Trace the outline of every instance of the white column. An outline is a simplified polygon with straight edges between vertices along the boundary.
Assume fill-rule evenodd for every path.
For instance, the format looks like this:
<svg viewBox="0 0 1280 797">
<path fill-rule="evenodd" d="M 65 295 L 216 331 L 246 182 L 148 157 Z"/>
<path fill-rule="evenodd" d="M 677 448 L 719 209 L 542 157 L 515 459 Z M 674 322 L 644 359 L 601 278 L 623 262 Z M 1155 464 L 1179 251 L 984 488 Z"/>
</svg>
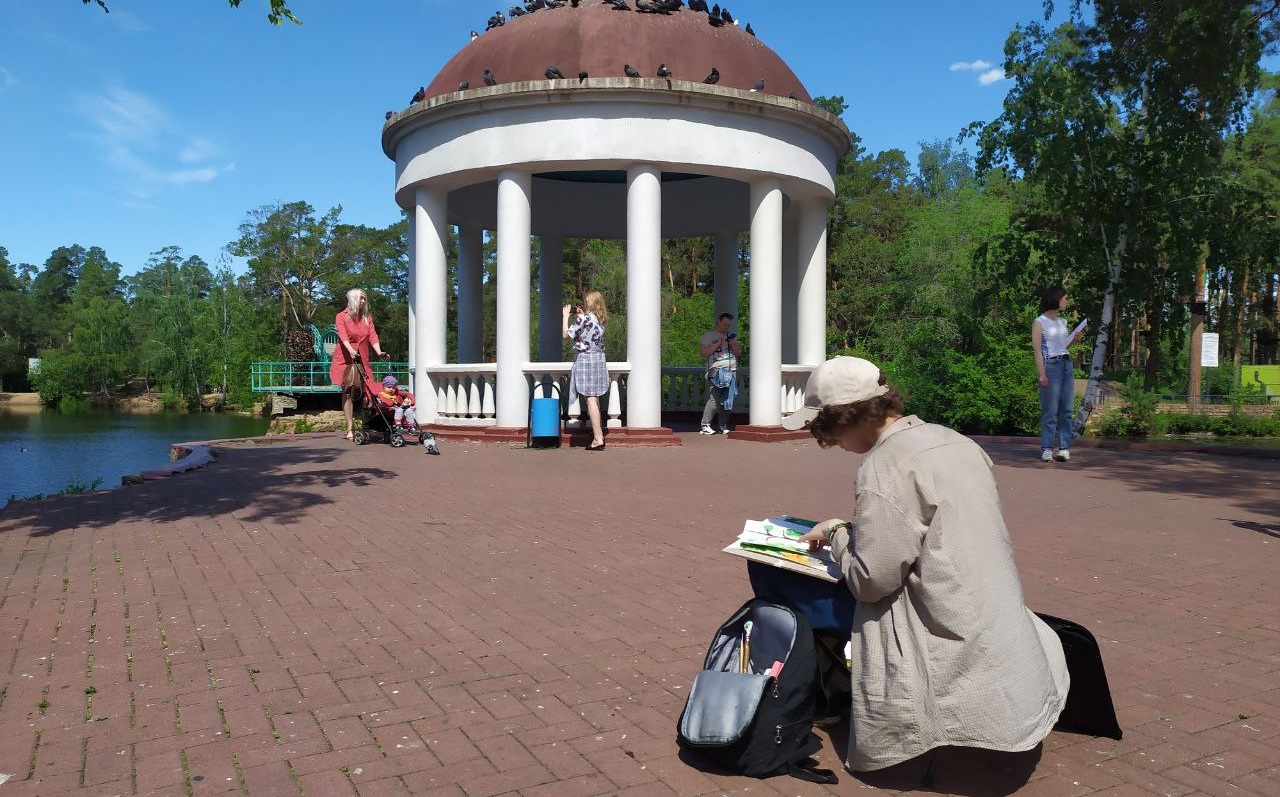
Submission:
<svg viewBox="0 0 1280 797">
<path fill-rule="evenodd" d="M 427 371 L 429 367 L 446 363 L 447 288 L 447 192 L 430 187 L 417 189 L 414 219 L 414 259 L 416 275 L 413 290 L 415 298 L 415 325 L 414 378 L 415 395 L 429 395 L 436 392 Z M 425 402 L 418 405 L 418 419 L 425 423 L 435 422 L 438 414 L 435 402 Z"/>
<path fill-rule="evenodd" d="M 562 268 L 563 261 L 562 240 L 559 236 L 540 236 L 539 324 L 539 362 L 558 362 L 563 359 L 562 328 L 563 285 Z"/>
<path fill-rule="evenodd" d="M 714 278 L 713 282 L 715 318 L 712 319 L 712 324 L 723 313 L 730 313 L 737 317 L 738 313 L 738 290 L 739 266 L 737 232 L 723 230 L 715 235 L 714 262 Z"/>
<path fill-rule="evenodd" d="M 798 261 L 798 283 L 797 296 L 798 314 L 797 337 L 797 364 L 817 365 L 826 360 L 827 284 L 827 223 L 830 204 L 826 201 L 813 199 L 802 203 L 799 216 L 797 241 Z"/>
<path fill-rule="evenodd" d="M 793 201 L 783 214 L 782 227 L 783 242 L 782 257 L 781 354 L 783 363 L 797 363 L 798 292 L 799 287 L 797 242 L 799 223 L 799 204 Z"/>
<path fill-rule="evenodd" d="M 661 303 L 661 172 L 655 165 L 643 164 L 629 167 L 628 174 L 627 215 L 627 324 L 628 358 L 631 368 L 628 380 L 627 415 L 629 427 L 654 428 L 661 426 Z"/>
<path fill-rule="evenodd" d="M 749 423 L 754 426 L 778 426 L 781 419 L 781 282 L 782 260 L 782 194 L 779 179 L 770 177 L 753 181 L 750 187 L 751 234 L 750 307 L 750 360 Z"/>
<path fill-rule="evenodd" d="M 416 394 L 418 392 L 416 372 L 416 365 L 417 345 L 416 341 L 418 317 L 416 291 L 418 265 L 416 251 L 416 218 L 417 214 L 416 210 L 408 215 L 409 265 L 407 277 L 408 329 L 408 350 L 407 354 L 410 382 L 409 389 Z"/>
<path fill-rule="evenodd" d="M 458 281 L 458 363 L 472 364 L 482 362 L 483 318 L 482 251 L 483 229 L 476 223 L 459 224 Z"/>
<path fill-rule="evenodd" d="M 522 371 L 530 356 L 531 174 L 507 169 L 499 174 L 497 198 L 497 279 L 496 415 L 498 427 L 525 427 L 528 423 L 528 385 Z"/>
</svg>

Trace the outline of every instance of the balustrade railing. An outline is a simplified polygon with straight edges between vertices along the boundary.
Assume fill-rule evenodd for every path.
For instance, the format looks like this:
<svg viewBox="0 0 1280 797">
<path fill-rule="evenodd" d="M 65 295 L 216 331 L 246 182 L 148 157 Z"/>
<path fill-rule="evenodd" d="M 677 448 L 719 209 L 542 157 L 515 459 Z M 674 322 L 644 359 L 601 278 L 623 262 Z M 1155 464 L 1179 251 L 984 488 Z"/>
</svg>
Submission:
<svg viewBox="0 0 1280 797">
<path fill-rule="evenodd" d="M 496 364 L 458 364 L 431 366 L 427 370 L 435 390 L 437 411 L 441 422 L 453 425 L 491 426 L 497 425 L 495 396 Z M 567 427 L 574 428 L 588 424 L 585 402 L 580 399 L 570 404 L 568 400 L 568 383 L 572 362 L 528 363 L 524 368 L 527 388 L 531 393 L 537 385 L 536 397 L 560 397 L 561 417 Z M 663 367 L 662 372 L 663 411 L 681 411 L 700 412 L 706 404 L 708 387 L 704 367 Z M 608 393 L 601 397 L 601 409 L 607 427 L 622 427 L 626 405 L 626 380 L 631 368 L 628 362 L 607 362 L 610 385 Z M 812 367 L 785 364 L 782 368 L 780 404 L 783 417 L 803 406 L 805 385 Z M 738 373 L 738 391 L 734 406 L 737 412 L 745 412 L 750 403 L 750 368 L 741 368 Z"/>
</svg>

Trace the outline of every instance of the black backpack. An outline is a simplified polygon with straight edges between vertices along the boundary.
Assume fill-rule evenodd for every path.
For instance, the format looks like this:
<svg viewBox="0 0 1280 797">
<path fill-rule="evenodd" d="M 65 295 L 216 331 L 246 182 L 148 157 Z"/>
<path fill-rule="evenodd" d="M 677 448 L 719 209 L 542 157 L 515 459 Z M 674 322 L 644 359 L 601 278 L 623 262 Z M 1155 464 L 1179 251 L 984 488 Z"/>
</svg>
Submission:
<svg viewBox="0 0 1280 797">
<path fill-rule="evenodd" d="M 787 774 L 816 783 L 837 783 L 834 772 L 818 768 L 810 756 L 822 747 L 819 739 L 812 733 L 818 672 L 812 632 L 806 616 L 783 605 L 753 598 L 732 614 L 717 631 L 709 647 L 702 670 L 697 674 L 679 721 L 677 740 L 682 749 L 693 751 L 721 767 L 743 775 L 759 777 Z M 750 622 L 749 639 L 745 630 Z"/>
</svg>

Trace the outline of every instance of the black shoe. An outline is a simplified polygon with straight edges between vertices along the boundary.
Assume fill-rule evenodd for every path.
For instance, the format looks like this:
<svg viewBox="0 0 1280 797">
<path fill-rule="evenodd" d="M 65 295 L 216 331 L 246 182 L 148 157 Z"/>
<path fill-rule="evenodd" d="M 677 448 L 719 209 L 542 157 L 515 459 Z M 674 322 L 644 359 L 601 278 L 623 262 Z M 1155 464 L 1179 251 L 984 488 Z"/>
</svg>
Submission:
<svg viewBox="0 0 1280 797">
<path fill-rule="evenodd" d="M 590 451 L 604 451 L 606 444 L 605 442 L 601 442 L 598 446 L 589 444 L 589 445 L 585 447 L 585 450 Z"/>
</svg>

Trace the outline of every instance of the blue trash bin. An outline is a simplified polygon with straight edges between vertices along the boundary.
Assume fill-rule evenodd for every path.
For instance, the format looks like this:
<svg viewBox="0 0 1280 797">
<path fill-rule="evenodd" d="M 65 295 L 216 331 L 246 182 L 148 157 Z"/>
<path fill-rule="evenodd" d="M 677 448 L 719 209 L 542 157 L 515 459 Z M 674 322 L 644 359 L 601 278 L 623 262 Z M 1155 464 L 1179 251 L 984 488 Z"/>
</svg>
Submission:
<svg viewBox="0 0 1280 797">
<path fill-rule="evenodd" d="M 527 447 L 533 447 L 536 440 L 542 440 L 541 445 L 559 447 L 561 438 L 561 408 L 559 395 L 560 389 L 557 383 L 536 383 L 532 388 L 530 395 L 529 420 Z M 538 393 L 542 392 L 546 388 L 554 388 L 556 396 L 539 398 Z"/>
</svg>

